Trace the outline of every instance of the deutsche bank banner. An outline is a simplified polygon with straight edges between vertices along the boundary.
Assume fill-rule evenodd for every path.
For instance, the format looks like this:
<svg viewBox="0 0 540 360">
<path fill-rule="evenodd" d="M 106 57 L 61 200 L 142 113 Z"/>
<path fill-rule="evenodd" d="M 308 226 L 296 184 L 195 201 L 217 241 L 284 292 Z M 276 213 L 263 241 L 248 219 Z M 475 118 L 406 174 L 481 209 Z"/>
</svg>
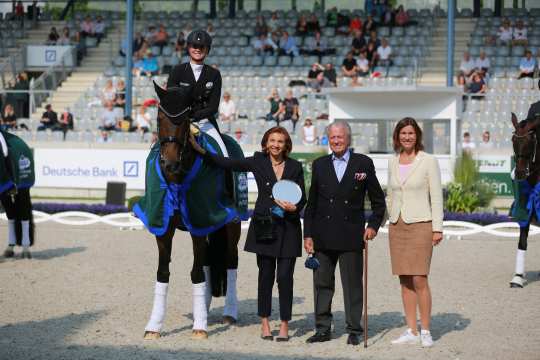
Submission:
<svg viewBox="0 0 540 360">
<path fill-rule="evenodd" d="M 144 190 L 145 182 L 145 167 L 148 150 L 97 149 L 48 149 L 38 148 L 34 150 L 36 180 L 35 187 L 54 187 L 100 189 L 105 189 L 107 181 L 121 181 L 126 183 L 127 189 Z"/>
</svg>

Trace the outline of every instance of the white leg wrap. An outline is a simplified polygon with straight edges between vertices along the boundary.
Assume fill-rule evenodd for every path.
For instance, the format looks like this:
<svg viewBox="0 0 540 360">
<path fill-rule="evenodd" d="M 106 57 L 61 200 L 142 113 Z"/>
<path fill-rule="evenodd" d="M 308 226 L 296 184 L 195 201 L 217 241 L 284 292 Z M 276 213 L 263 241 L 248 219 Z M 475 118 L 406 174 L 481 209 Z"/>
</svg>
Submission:
<svg viewBox="0 0 540 360">
<path fill-rule="evenodd" d="M 206 306 L 206 283 L 201 283 L 197 284 L 193 284 L 193 330 L 202 330 L 207 331 L 207 314 L 208 314 Z"/>
<path fill-rule="evenodd" d="M 205 275 L 206 290 L 205 295 L 205 302 L 207 311 L 207 313 L 210 308 L 212 297 L 211 279 L 210 268 L 209 266 L 203 266 L 203 270 Z"/>
<path fill-rule="evenodd" d="M 155 289 L 153 306 L 151 315 L 150 319 L 145 328 L 145 331 L 160 332 L 162 328 L 165 317 L 166 309 L 168 286 L 170 284 L 166 283 L 156 282 Z"/>
<path fill-rule="evenodd" d="M 26 221 L 21 221 L 22 227 L 22 246 L 26 248 L 30 246 L 30 223 L 27 219 Z"/>
<path fill-rule="evenodd" d="M 15 224 L 15 220 L 8 220 L 8 245 L 13 246 L 16 244 L 16 237 Z"/>
<path fill-rule="evenodd" d="M 227 269 L 227 290 L 224 309 L 223 314 L 225 316 L 230 316 L 237 320 L 238 316 L 238 303 L 236 287 L 237 281 L 237 269 Z"/>
<path fill-rule="evenodd" d="M 518 249 L 516 255 L 516 262 L 515 273 L 524 275 L 525 265 L 525 256 L 526 252 L 527 251 Z"/>
</svg>

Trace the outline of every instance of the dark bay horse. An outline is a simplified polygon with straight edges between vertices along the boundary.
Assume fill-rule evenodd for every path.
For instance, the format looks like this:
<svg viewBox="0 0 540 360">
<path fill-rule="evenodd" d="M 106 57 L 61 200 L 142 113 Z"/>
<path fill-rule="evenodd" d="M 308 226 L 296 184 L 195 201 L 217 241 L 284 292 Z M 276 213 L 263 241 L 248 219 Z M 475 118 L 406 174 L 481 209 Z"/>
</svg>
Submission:
<svg viewBox="0 0 540 360">
<path fill-rule="evenodd" d="M 212 296 L 226 296 L 223 318 L 223 322 L 229 325 L 237 321 L 236 274 L 238 263 L 237 245 L 240 237 L 240 221 L 232 221 L 206 236 L 198 236 L 191 234 L 194 258 L 191 273 L 191 280 L 193 288 L 193 339 L 207 339 L 207 315 Z M 179 189 L 189 175 L 198 155 L 193 149 L 189 141 L 190 132 L 193 126 L 190 121 L 192 97 L 190 89 L 175 87 L 166 90 L 154 83 L 159 102 L 157 119 L 159 140 L 159 161 L 155 161 L 168 188 Z M 171 260 L 172 240 L 177 228 L 186 229 L 181 212 L 177 206 L 168 219 L 168 225 L 164 226 L 163 233 L 155 234 L 159 253 L 159 259 L 152 314 L 145 330 L 145 339 L 159 339 L 165 317 L 166 301 L 169 279 L 169 264 Z M 145 198 L 149 193 L 148 170 L 147 173 L 147 186 Z M 152 150 L 157 152 L 157 146 Z"/>
<path fill-rule="evenodd" d="M 519 122 L 516 115 L 512 112 L 512 122 L 515 130 L 512 137 L 512 141 L 516 165 L 515 169 L 514 190 L 516 193 L 514 205 L 512 211 L 512 215 L 518 222 L 520 226 L 520 233 L 516 258 L 515 273 L 510 283 L 510 287 L 515 288 L 522 288 L 524 284 L 525 254 L 527 249 L 527 242 L 531 221 L 538 217 L 535 204 L 540 205 L 540 198 L 538 197 L 540 188 L 540 139 L 538 136 L 540 129 L 540 117 Z M 533 206 L 529 211 L 527 205 Z"/>
</svg>

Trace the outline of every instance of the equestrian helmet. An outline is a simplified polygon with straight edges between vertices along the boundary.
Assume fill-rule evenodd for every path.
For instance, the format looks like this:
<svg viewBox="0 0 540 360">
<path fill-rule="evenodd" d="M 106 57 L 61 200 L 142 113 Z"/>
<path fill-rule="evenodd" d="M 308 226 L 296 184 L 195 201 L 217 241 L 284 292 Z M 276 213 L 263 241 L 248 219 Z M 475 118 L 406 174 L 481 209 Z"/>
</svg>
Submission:
<svg viewBox="0 0 540 360">
<path fill-rule="evenodd" d="M 190 33 L 187 38 L 187 46 L 198 47 L 203 47 L 207 48 L 209 53 L 211 46 L 212 42 L 212 38 L 211 37 L 206 31 L 202 30 L 195 30 Z"/>
</svg>

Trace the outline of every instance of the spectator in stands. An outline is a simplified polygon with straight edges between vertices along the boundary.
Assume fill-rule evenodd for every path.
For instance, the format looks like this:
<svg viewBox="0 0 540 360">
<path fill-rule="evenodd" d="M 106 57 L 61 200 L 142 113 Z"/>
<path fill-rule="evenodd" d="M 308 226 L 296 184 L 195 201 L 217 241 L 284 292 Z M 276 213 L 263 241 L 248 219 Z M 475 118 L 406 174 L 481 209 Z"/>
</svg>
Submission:
<svg viewBox="0 0 540 360">
<path fill-rule="evenodd" d="M 83 39 L 87 37 L 94 37 L 95 35 L 93 22 L 91 20 L 90 16 L 85 16 L 84 20 L 81 22 L 80 27 L 80 34 Z"/>
<path fill-rule="evenodd" d="M 21 28 L 23 27 L 24 19 L 24 7 L 22 1 L 17 1 L 17 3 L 14 10 L 15 17 L 15 21 L 16 20 L 20 22 L 20 26 Z"/>
<path fill-rule="evenodd" d="M 272 12 L 271 17 L 268 22 L 268 26 L 269 30 L 267 31 L 272 32 L 277 31 L 279 28 L 279 21 L 278 16 L 276 11 Z"/>
<path fill-rule="evenodd" d="M 109 102 L 114 102 L 116 95 L 116 89 L 114 88 L 112 79 L 108 79 L 106 82 L 105 86 L 101 92 L 101 101 L 103 105 L 104 105 Z"/>
<path fill-rule="evenodd" d="M 299 103 L 297 98 L 293 96 L 292 90 L 287 90 L 285 98 L 283 100 L 283 104 L 285 108 L 285 113 L 283 119 L 283 121 L 291 120 L 293 124 L 293 134 L 295 131 L 296 125 L 299 119 Z"/>
<path fill-rule="evenodd" d="M 522 20 L 518 20 L 516 24 L 516 26 L 513 30 L 513 45 L 521 45 L 525 46 L 528 44 L 527 29 L 524 25 Z"/>
<path fill-rule="evenodd" d="M 37 131 L 43 131 L 48 129 L 52 130 L 56 130 L 58 123 L 58 118 L 57 113 L 53 111 L 51 104 L 47 104 L 45 108 L 46 110 L 42 115 L 41 119 L 40 120 L 41 125 L 37 127 Z"/>
<path fill-rule="evenodd" d="M 363 31 L 365 34 L 369 34 L 377 28 L 377 25 L 374 20 L 371 14 L 368 14 L 366 21 L 363 26 Z"/>
<path fill-rule="evenodd" d="M 327 21 L 326 25 L 329 27 L 333 27 L 336 28 L 338 24 L 338 12 L 337 7 L 332 7 L 327 13 Z"/>
<path fill-rule="evenodd" d="M 482 141 L 479 145 L 479 149 L 484 150 L 488 150 L 493 149 L 494 145 L 493 144 L 490 140 L 490 132 L 486 130 L 485 130 L 482 135 Z"/>
<path fill-rule="evenodd" d="M 158 62 L 156 57 L 154 57 L 152 51 L 148 48 L 146 55 L 143 59 L 137 61 L 134 65 L 134 74 L 137 76 L 148 76 L 150 77 L 159 74 L 159 67 Z"/>
<path fill-rule="evenodd" d="M 308 146 L 312 146 L 317 144 L 318 139 L 316 127 L 313 124 L 311 118 L 307 117 L 304 121 L 304 124 L 302 128 L 302 140 L 304 145 Z"/>
<path fill-rule="evenodd" d="M 379 61 L 379 65 L 381 66 L 385 66 L 387 67 L 392 65 L 392 50 L 387 41 L 386 38 L 383 38 L 381 44 L 382 45 L 377 48 L 377 56 Z"/>
<path fill-rule="evenodd" d="M 476 94 L 482 94 L 486 93 L 487 87 L 483 78 L 480 73 L 476 72 L 474 72 L 472 76 L 472 78 L 471 82 L 467 85 L 467 89 L 469 93 Z"/>
<path fill-rule="evenodd" d="M 179 31 L 176 42 L 175 47 L 176 52 L 178 57 L 180 58 L 184 55 L 185 51 L 186 42 L 184 33 L 181 31 Z"/>
<path fill-rule="evenodd" d="M 140 106 L 137 114 L 135 118 L 134 126 L 130 130 L 138 132 L 142 134 L 146 133 L 146 132 L 150 131 L 151 125 L 150 126 L 151 119 L 150 114 L 148 114 L 146 106 Z"/>
<path fill-rule="evenodd" d="M 376 44 L 373 42 L 369 42 L 365 51 L 367 60 L 368 60 L 371 69 L 378 65 L 376 64 L 378 63 L 377 52 Z"/>
<path fill-rule="evenodd" d="M 358 70 L 357 67 L 357 63 L 356 59 L 355 59 L 352 51 L 350 51 L 343 60 L 341 68 L 342 74 L 342 76 L 351 77 L 356 74 Z"/>
<path fill-rule="evenodd" d="M 536 65 L 536 61 L 535 60 L 532 56 L 532 52 L 529 50 L 527 50 L 524 57 L 521 59 L 519 67 L 520 73 L 518 79 L 521 79 L 527 77 L 533 78 Z"/>
<path fill-rule="evenodd" d="M 373 30 L 369 32 L 369 42 L 371 42 L 375 44 L 375 48 L 377 48 L 381 45 L 381 41 L 378 37 L 377 32 L 376 30 Z"/>
<path fill-rule="evenodd" d="M 265 20 L 263 16 L 259 15 L 258 15 L 256 19 L 256 22 L 254 30 L 254 34 L 258 37 L 263 34 L 267 35 L 269 31 L 268 27 Z"/>
<path fill-rule="evenodd" d="M 269 101 L 270 105 L 270 112 L 266 116 L 266 121 L 275 121 L 279 124 L 283 117 L 286 109 L 282 105 L 282 101 L 279 95 L 277 88 L 273 88 L 271 94 L 267 97 L 267 101 Z"/>
<path fill-rule="evenodd" d="M 160 24 L 158 31 L 155 33 L 154 37 L 154 41 L 153 45 L 159 47 L 160 49 L 160 55 L 163 51 L 163 47 L 167 46 L 169 41 L 169 35 L 165 28 L 163 24 Z"/>
<path fill-rule="evenodd" d="M 145 41 L 148 45 L 148 46 L 152 46 L 154 45 L 155 37 L 157 31 L 155 26 L 153 25 L 149 25 L 147 30 L 144 35 Z"/>
<path fill-rule="evenodd" d="M 461 60 L 458 76 L 458 84 L 461 85 L 465 85 L 469 78 L 473 73 L 476 67 L 476 63 L 475 62 L 470 56 L 469 52 L 465 50 L 463 57 L 462 62 Z"/>
<path fill-rule="evenodd" d="M 11 104 L 7 104 L 4 109 L 0 123 L 0 128 L 4 130 L 10 130 L 17 129 L 17 117 L 14 110 L 12 105 Z"/>
<path fill-rule="evenodd" d="M 400 5 L 397 10 L 397 12 L 395 18 L 395 25 L 398 26 L 403 26 L 401 27 L 407 26 L 410 20 L 410 18 L 408 14 L 404 9 L 403 5 Z"/>
<path fill-rule="evenodd" d="M 21 92 L 13 94 L 12 98 L 13 98 L 15 106 L 15 110 L 18 117 L 27 118 L 29 117 L 29 93 L 28 95 L 29 88 L 29 84 L 28 76 L 26 72 L 21 72 L 17 77 L 14 85 L 12 89 Z"/>
<path fill-rule="evenodd" d="M 40 9 L 36 0 L 34 0 L 31 5 L 28 5 L 27 8 L 27 17 L 29 20 L 33 20 L 35 15 L 37 21 L 38 18 L 39 20 L 40 13 Z"/>
<path fill-rule="evenodd" d="M 97 141 L 99 142 L 97 143 L 109 143 L 113 140 L 109 137 L 109 131 L 105 130 L 101 130 L 100 135 L 100 136 Z"/>
<path fill-rule="evenodd" d="M 322 72 L 324 71 L 324 67 L 318 63 L 313 63 L 308 73 L 307 80 L 307 86 L 311 88 L 316 90 L 320 88 L 318 84 L 317 76 Z"/>
<path fill-rule="evenodd" d="M 114 107 L 123 109 L 125 106 L 125 93 L 126 89 L 125 88 L 125 84 L 124 80 L 120 79 L 117 82 L 115 90 L 114 101 Z M 122 112 L 122 117 L 123 115 L 123 110 Z"/>
<path fill-rule="evenodd" d="M 351 20 L 349 24 L 349 32 L 350 34 L 354 34 L 358 31 L 360 30 L 361 32 L 363 29 L 363 25 L 362 21 L 358 15 L 355 15 Z"/>
<path fill-rule="evenodd" d="M 229 92 L 225 91 L 223 95 L 223 101 L 219 105 L 219 118 L 223 125 L 223 131 L 226 133 L 230 133 L 232 127 L 232 123 L 236 120 L 237 112 L 236 106 L 233 100 L 231 100 L 231 96 Z"/>
<path fill-rule="evenodd" d="M 255 40 L 254 45 L 253 45 L 257 55 L 263 57 L 267 55 L 265 54 L 273 55 L 274 53 L 278 48 L 277 44 L 274 42 L 272 38 L 268 38 L 267 34 L 261 34 L 257 40 Z"/>
<path fill-rule="evenodd" d="M 97 16 L 96 22 L 94 24 L 94 34 L 97 40 L 97 45 L 99 45 L 102 39 L 105 35 L 106 26 L 101 16 Z"/>
<path fill-rule="evenodd" d="M 114 111 L 113 102 L 111 101 L 106 103 L 105 108 L 104 108 L 100 117 L 101 121 L 101 126 L 98 128 L 101 130 L 110 131 L 114 131 L 117 129 L 118 123 L 120 119 L 117 117 L 117 113 Z"/>
<path fill-rule="evenodd" d="M 339 12 L 338 11 L 337 22 L 336 31 L 335 31 L 337 35 L 342 35 L 347 36 L 349 35 L 349 31 L 350 19 L 346 14 Z"/>
<path fill-rule="evenodd" d="M 490 62 L 489 58 L 486 57 L 486 52 L 482 51 L 481 50 L 479 58 L 476 59 L 475 64 L 476 71 L 480 72 L 484 78 L 487 74 L 489 70 L 490 66 Z"/>
<path fill-rule="evenodd" d="M 49 45 L 56 45 L 56 44 L 60 37 L 56 29 L 56 27 L 51 27 L 50 31 L 47 38 L 46 44 Z"/>
<path fill-rule="evenodd" d="M 333 85 L 330 86 L 336 87 L 337 85 L 337 75 L 334 67 L 332 63 L 327 63 L 326 65 L 325 63 L 325 68 L 323 72 L 324 77 Z"/>
<path fill-rule="evenodd" d="M 64 140 L 65 140 L 67 132 L 74 129 L 74 125 L 73 114 L 71 113 L 69 108 L 66 108 L 62 114 L 61 113 L 58 123 L 58 127 L 57 125 L 58 130 L 62 131 L 64 135 Z"/>
<path fill-rule="evenodd" d="M 288 32 L 284 31 L 282 36 L 279 42 L 279 51 L 280 55 L 288 55 L 292 57 L 300 56 L 299 55 L 299 50 L 296 44 L 294 37 L 289 36 Z"/>
<path fill-rule="evenodd" d="M 303 37 L 307 35 L 308 33 L 308 26 L 307 21 L 304 15 L 300 15 L 300 16 L 297 21 L 296 28 L 296 35 L 299 36 Z"/>
<path fill-rule="evenodd" d="M 206 32 L 212 37 L 214 37 L 216 34 L 216 32 L 213 24 L 211 23 L 209 23 L 207 27 Z"/>
<path fill-rule="evenodd" d="M 370 70 L 370 66 L 366 51 L 365 51 L 361 53 L 359 58 L 356 62 L 357 66 L 357 75 L 360 76 L 364 77 L 368 75 L 369 75 Z"/>
<path fill-rule="evenodd" d="M 462 147 L 462 151 L 468 153 L 472 153 L 476 148 L 476 146 L 474 142 L 472 141 L 471 136 L 469 132 L 465 132 L 463 135 Z"/>
<path fill-rule="evenodd" d="M 324 75 L 324 71 L 319 73 L 318 73 L 315 79 L 315 81 L 310 84 L 310 87 L 317 92 L 320 92 L 322 88 L 334 87 L 334 84 Z"/>
<path fill-rule="evenodd" d="M 386 4 L 384 7 L 382 14 L 382 22 L 384 26 L 386 26 L 390 27 L 394 25 L 396 12 L 395 11 L 395 10 L 391 4 Z"/>
<path fill-rule="evenodd" d="M 320 62 L 323 56 L 335 53 L 335 49 L 329 49 L 326 39 L 321 37 L 321 33 L 317 31 L 313 37 L 307 38 L 306 43 L 305 51 L 304 52 L 310 55 L 318 56 Z"/>
<path fill-rule="evenodd" d="M 366 50 L 367 44 L 362 30 L 360 29 L 359 29 L 354 31 L 354 36 L 352 42 L 352 52 L 356 55 L 357 55 Z"/>
<path fill-rule="evenodd" d="M 499 29 L 498 34 L 498 40 L 500 44 L 509 44 L 512 42 L 513 34 L 513 30 L 511 26 L 509 19 L 505 19 L 502 25 Z"/>
<path fill-rule="evenodd" d="M 363 85 L 362 83 L 361 83 L 357 74 L 355 74 L 351 77 L 351 81 L 349 85 L 349 86 L 354 87 L 364 86 Z"/>
<path fill-rule="evenodd" d="M 57 42 L 57 45 L 70 45 L 72 42 L 70 31 L 68 27 L 64 27 L 62 31 L 62 35 L 60 37 Z"/>
<path fill-rule="evenodd" d="M 321 30 L 318 18 L 317 17 L 315 14 L 312 14 L 307 22 L 307 28 L 308 34 L 314 34 L 317 32 L 321 33 Z"/>
<path fill-rule="evenodd" d="M 237 142 L 238 144 L 243 145 L 241 144 L 246 144 L 248 139 L 247 135 L 243 132 L 241 128 L 237 128 L 234 133 L 234 138 Z"/>
</svg>

